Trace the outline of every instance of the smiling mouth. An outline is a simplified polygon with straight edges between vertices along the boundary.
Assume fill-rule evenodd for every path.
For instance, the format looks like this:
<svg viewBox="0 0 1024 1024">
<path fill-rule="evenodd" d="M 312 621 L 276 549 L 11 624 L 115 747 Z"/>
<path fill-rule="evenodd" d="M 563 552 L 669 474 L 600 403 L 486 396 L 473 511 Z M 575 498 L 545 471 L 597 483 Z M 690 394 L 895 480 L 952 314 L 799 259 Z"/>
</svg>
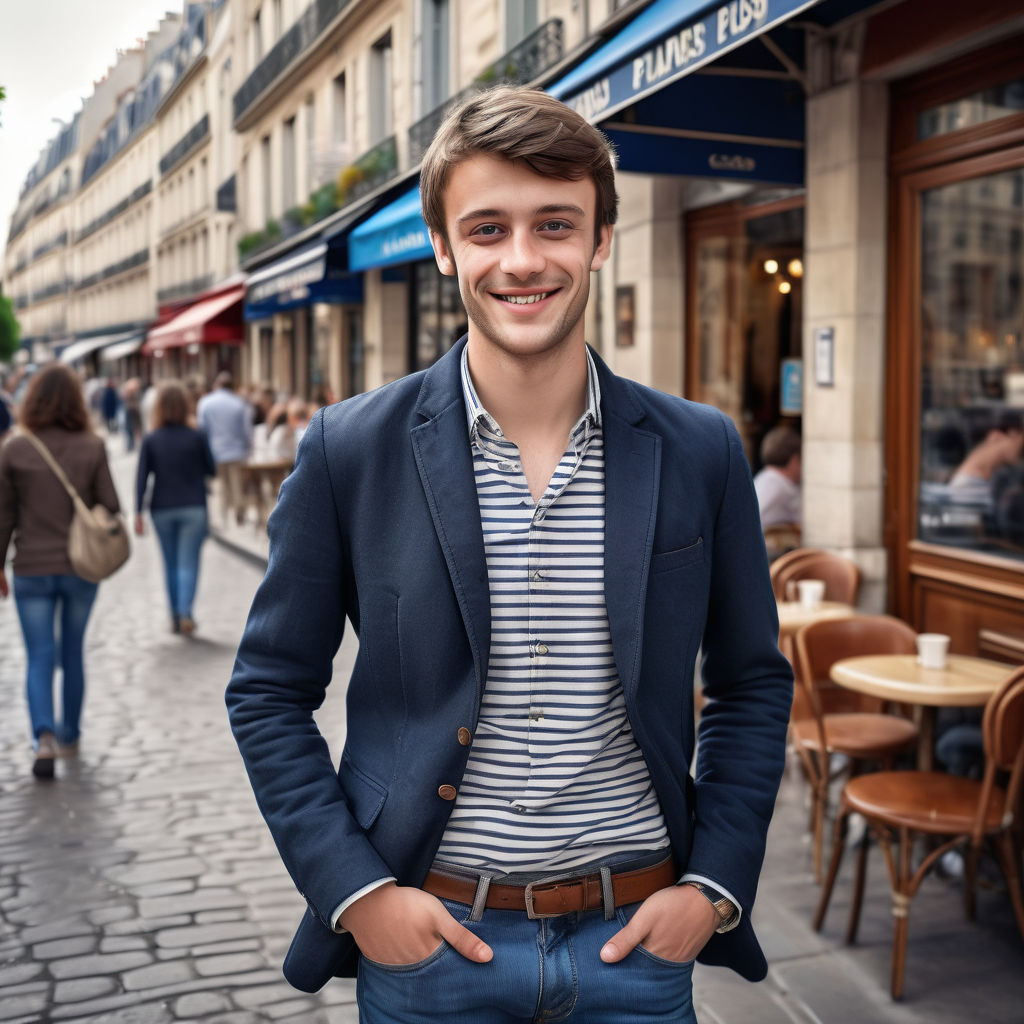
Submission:
<svg viewBox="0 0 1024 1024">
<path fill-rule="evenodd" d="M 554 292 L 542 292 L 528 295 L 495 295 L 499 300 L 512 304 L 517 304 L 522 305 L 535 303 L 548 297 Z"/>
</svg>

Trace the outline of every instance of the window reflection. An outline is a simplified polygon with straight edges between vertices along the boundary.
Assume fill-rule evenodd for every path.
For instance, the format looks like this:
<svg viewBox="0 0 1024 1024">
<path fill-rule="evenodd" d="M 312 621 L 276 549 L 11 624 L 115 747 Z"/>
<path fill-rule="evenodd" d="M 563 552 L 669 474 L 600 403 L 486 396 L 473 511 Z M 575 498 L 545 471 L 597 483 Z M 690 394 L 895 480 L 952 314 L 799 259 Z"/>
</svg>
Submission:
<svg viewBox="0 0 1024 1024">
<path fill-rule="evenodd" d="M 920 319 L 922 350 L 922 402 L 919 537 L 924 540 L 1024 558 L 1024 375 L 1022 277 L 1024 266 L 1024 168 L 928 190 L 921 197 L 922 281 Z"/>
</svg>

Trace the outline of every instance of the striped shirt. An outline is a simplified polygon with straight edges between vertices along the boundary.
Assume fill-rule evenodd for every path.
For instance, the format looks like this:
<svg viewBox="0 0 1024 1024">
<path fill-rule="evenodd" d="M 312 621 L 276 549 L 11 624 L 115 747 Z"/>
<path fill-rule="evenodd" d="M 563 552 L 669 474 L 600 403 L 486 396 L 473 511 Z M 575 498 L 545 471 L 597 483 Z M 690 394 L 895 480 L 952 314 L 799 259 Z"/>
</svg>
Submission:
<svg viewBox="0 0 1024 1024">
<path fill-rule="evenodd" d="M 589 351 L 587 408 L 570 433 L 568 445 L 539 502 L 532 499 L 517 449 L 478 401 L 463 352 L 462 377 L 489 580 L 492 628 L 487 680 L 465 774 L 437 855 L 439 861 L 501 873 L 571 868 L 668 846 L 668 835 L 647 766 L 631 730 L 614 661 L 604 595 L 604 463 L 599 381 Z"/>
</svg>

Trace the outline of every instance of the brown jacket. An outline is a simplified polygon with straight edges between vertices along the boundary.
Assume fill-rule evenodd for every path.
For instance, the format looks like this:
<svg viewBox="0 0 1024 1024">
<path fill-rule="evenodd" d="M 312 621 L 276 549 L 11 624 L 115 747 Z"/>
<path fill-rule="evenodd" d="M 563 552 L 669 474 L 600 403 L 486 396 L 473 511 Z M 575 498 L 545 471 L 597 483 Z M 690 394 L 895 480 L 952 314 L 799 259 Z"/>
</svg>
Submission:
<svg viewBox="0 0 1024 1024">
<path fill-rule="evenodd" d="M 30 576 L 73 573 L 67 554 L 68 535 L 73 513 L 73 501 L 50 467 L 27 438 L 14 434 L 6 439 L 0 451 L 0 569 L 5 564 L 8 546 L 13 533 L 16 543 L 14 574 Z M 120 508 L 107 460 L 104 441 L 90 431 L 67 431 L 57 426 L 36 431 L 36 436 L 47 446 L 89 508 L 99 503 L 116 513 Z"/>
</svg>

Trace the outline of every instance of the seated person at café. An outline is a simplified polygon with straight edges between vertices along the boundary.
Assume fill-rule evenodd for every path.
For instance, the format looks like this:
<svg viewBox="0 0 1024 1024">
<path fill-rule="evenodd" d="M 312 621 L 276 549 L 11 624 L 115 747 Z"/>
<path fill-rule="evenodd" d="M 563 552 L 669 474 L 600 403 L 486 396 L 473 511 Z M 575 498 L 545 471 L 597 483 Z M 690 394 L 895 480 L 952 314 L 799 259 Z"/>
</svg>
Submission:
<svg viewBox="0 0 1024 1024">
<path fill-rule="evenodd" d="M 758 501 L 762 529 L 782 524 L 800 525 L 801 519 L 801 440 L 799 435 L 791 426 L 779 425 L 768 432 L 762 441 L 760 451 L 763 467 L 754 477 L 754 485 Z"/>
</svg>

